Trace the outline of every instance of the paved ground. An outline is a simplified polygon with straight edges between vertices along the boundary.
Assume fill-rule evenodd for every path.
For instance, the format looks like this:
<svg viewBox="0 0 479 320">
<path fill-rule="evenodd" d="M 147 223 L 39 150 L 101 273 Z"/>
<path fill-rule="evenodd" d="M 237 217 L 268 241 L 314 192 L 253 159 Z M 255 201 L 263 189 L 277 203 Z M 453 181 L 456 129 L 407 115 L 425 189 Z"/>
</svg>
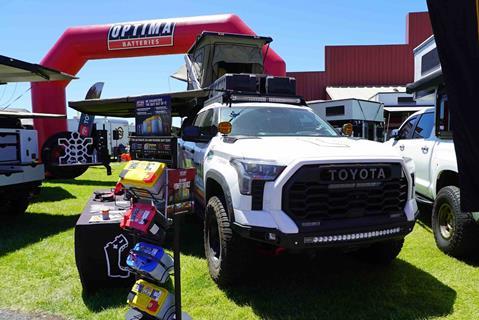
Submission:
<svg viewBox="0 0 479 320">
<path fill-rule="evenodd" d="M 25 313 L 16 311 L 6 310 L 0 309 L 0 320 L 35 320 L 39 319 L 40 320 L 64 320 L 64 318 L 58 316 L 42 313 Z"/>
</svg>

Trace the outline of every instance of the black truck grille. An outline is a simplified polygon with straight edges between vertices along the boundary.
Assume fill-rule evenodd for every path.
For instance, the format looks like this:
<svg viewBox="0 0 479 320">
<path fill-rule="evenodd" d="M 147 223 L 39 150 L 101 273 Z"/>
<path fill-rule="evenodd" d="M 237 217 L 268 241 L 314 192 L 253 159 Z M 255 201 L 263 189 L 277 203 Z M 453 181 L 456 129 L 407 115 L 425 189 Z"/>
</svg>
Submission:
<svg viewBox="0 0 479 320">
<path fill-rule="evenodd" d="M 325 168 L 345 168 L 349 165 L 328 165 L 324 166 L 314 165 L 303 166 L 293 175 L 283 188 L 282 208 L 295 222 L 316 221 L 328 219 L 340 219 L 376 216 L 390 216 L 402 213 L 407 199 L 408 185 L 400 164 L 367 164 L 363 165 L 352 165 L 348 168 L 383 168 L 389 175 L 384 179 L 367 179 L 359 181 L 328 181 L 320 171 Z"/>
</svg>

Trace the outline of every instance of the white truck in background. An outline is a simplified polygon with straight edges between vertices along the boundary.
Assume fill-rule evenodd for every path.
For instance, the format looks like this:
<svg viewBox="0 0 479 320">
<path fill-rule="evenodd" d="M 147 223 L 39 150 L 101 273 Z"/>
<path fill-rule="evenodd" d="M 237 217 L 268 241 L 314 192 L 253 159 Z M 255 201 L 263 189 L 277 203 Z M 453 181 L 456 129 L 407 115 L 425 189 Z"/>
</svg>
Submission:
<svg viewBox="0 0 479 320">
<path fill-rule="evenodd" d="M 459 257 L 467 257 L 472 254 L 476 254 L 479 247 L 479 212 L 462 212 L 460 206 L 460 193 L 458 177 L 458 168 L 452 134 L 453 130 L 450 119 L 447 92 L 443 81 L 441 68 L 434 39 L 432 36 L 414 50 L 415 58 L 415 82 L 407 86 L 408 92 L 414 92 L 415 100 L 435 100 L 435 106 L 415 113 L 406 120 L 387 143 L 400 152 L 403 157 L 413 159 L 416 168 L 415 177 L 416 198 L 419 203 L 432 205 L 431 225 L 438 248 L 449 255 Z"/>
<path fill-rule="evenodd" d="M 458 178 L 458 171 L 454 145 L 452 138 L 438 137 L 434 129 L 435 108 L 428 108 L 414 114 L 408 118 L 388 143 L 400 152 L 403 156 L 414 160 L 416 170 L 415 177 L 416 198 L 418 202 L 428 205 L 432 205 L 432 229 L 438 248 L 450 255 L 460 257 L 469 255 L 478 247 L 479 239 L 479 228 L 477 224 L 479 220 L 479 212 L 462 212 L 460 208 L 460 192 Z"/>
</svg>

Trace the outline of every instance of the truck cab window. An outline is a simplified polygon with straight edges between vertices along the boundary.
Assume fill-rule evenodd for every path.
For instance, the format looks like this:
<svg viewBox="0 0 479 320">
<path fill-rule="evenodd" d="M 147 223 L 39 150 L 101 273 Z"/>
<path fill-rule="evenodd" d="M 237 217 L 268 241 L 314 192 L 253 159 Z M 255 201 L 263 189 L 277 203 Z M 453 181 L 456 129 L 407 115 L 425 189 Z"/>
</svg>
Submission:
<svg viewBox="0 0 479 320">
<path fill-rule="evenodd" d="M 415 116 L 411 118 L 405 123 L 404 124 L 399 131 L 398 135 L 400 139 L 411 139 L 418 119 L 418 116 Z"/>
<path fill-rule="evenodd" d="M 414 131 L 413 138 L 416 139 L 422 139 L 429 138 L 431 134 L 434 124 L 434 113 L 424 113 L 421 117 Z"/>
<path fill-rule="evenodd" d="M 196 118 L 194 122 L 194 126 L 196 126 L 200 128 L 202 135 L 207 136 L 213 136 L 217 133 L 216 122 L 217 122 L 216 117 L 216 113 L 214 109 L 210 109 L 200 113 Z"/>
</svg>

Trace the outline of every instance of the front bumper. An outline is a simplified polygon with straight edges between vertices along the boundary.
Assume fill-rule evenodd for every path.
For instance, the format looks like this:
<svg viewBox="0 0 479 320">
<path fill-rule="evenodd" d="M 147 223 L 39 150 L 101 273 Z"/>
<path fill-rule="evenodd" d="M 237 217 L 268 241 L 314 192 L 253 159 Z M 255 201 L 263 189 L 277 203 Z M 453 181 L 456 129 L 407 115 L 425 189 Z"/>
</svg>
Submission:
<svg viewBox="0 0 479 320">
<path fill-rule="evenodd" d="M 293 234 L 289 234 L 283 233 L 277 229 L 270 228 L 246 226 L 235 222 L 233 226 L 234 231 L 242 237 L 255 241 L 287 249 L 331 248 L 334 247 L 355 247 L 366 246 L 372 243 L 388 240 L 403 238 L 413 230 L 415 221 L 402 221 L 391 223 L 357 227 L 339 228 L 334 230 L 320 231 L 311 231 Z"/>
</svg>

